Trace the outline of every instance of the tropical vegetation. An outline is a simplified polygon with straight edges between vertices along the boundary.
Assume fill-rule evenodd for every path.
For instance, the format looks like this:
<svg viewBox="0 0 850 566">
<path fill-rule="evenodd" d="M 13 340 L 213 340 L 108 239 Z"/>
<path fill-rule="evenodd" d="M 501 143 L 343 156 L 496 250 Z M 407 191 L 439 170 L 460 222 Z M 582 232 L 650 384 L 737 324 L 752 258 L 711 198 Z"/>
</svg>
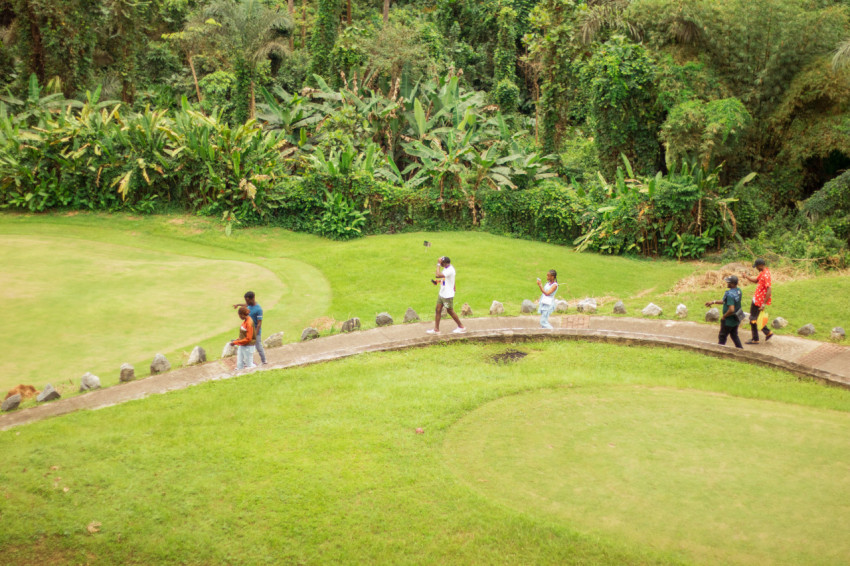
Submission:
<svg viewBox="0 0 850 566">
<path fill-rule="evenodd" d="M 47 5 L 31 0 L 0 0 L 0 204 L 10 210 L 88 209 L 145 212 L 184 210 L 220 217 L 227 225 L 269 224 L 345 239 L 364 234 L 438 228 L 483 229 L 609 253 L 698 257 L 719 251 L 732 257 L 763 253 L 774 259 L 828 267 L 846 266 L 850 236 L 847 184 L 841 180 L 850 159 L 848 104 L 850 97 L 850 2 L 831 0 L 384 0 L 171 0 L 127 1 L 58 0 Z"/>
</svg>

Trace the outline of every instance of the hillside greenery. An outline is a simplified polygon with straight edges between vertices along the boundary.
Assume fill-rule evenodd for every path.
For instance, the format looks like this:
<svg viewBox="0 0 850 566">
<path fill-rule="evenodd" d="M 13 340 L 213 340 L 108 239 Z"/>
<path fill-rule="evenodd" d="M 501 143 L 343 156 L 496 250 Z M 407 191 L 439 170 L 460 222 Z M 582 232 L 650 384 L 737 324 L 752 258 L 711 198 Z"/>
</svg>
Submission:
<svg viewBox="0 0 850 566">
<path fill-rule="evenodd" d="M 850 237 L 850 194 L 844 173 L 850 160 L 850 1 L 834 0 L 301 0 L 106 0 L 0 0 L 0 207 L 15 210 L 81 209 L 146 213 L 179 210 L 220 217 L 228 226 L 270 224 L 344 240 L 364 234 L 429 229 L 482 229 L 607 253 L 693 258 L 716 252 L 827 267 L 846 267 Z"/>
</svg>

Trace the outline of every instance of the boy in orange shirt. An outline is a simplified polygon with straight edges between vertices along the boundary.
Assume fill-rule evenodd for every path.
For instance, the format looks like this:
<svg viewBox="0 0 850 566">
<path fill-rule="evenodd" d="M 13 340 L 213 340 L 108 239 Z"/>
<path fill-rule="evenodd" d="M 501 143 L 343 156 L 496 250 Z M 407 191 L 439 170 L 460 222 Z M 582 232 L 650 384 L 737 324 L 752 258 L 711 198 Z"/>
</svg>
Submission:
<svg viewBox="0 0 850 566">
<path fill-rule="evenodd" d="M 242 321 L 240 328 L 239 339 L 231 341 L 231 345 L 238 346 L 237 361 L 237 370 L 253 368 L 257 366 L 253 363 L 253 356 L 255 348 L 255 333 L 254 326 L 248 307 L 243 306 L 238 309 L 238 315 Z"/>
</svg>

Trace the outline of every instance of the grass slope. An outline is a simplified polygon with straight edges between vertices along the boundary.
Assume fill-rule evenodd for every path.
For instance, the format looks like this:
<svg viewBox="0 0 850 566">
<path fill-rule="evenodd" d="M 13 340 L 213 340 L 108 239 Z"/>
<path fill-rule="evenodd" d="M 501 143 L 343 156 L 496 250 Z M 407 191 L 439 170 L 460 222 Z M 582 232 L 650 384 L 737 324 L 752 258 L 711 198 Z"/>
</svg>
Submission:
<svg viewBox="0 0 850 566">
<path fill-rule="evenodd" d="M 312 320 L 326 315 L 341 321 L 358 315 L 366 328 L 374 325 L 374 315 L 387 310 L 399 321 L 410 306 L 424 318 L 432 317 L 437 290 L 430 283 L 438 255 L 449 255 L 458 268 L 458 303 L 469 302 L 476 315 L 486 314 L 493 299 L 504 301 L 507 313 L 518 313 L 522 299 L 537 297 L 536 278 L 552 267 L 559 270 L 565 296 L 603 295 L 628 296 L 645 290 L 664 289 L 691 270 L 689 265 L 578 254 L 567 248 L 476 233 L 424 233 L 369 237 L 350 242 L 332 242 L 312 236 L 265 228 L 238 231 L 228 238 L 215 223 L 192 217 L 143 217 L 76 214 L 40 216 L 0 215 L 0 237 L 5 242 L 0 260 L 11 267 L 2 277 L 4 290 L 0 296 L 5 311 L 21 310 L 28 322 L 22 330 L 13 316 L 0 320 L 0 337 L 14 338 L 13 345 L 48 344 L 38 353 L 42 360 L 26 369 L 20 359 L 11 358 L 0 370 L 0 389 L 25 381 L 41 387 L 47 382 L 66 383 L 66 395 L 84 372 L 93 370 L 107 385 L 117 382 L 119 364 L 131 361 L 142 376 L 155 352 L 165 352 L 174 365 L 184 362 L 195 343 L 204 346 L 212 358 L 218 356 L 225 341 L 233 337 L 237 320 L 229 306 L 251 287 L 266 310 L 264 336 L 283 329 L 289 341 L 297 340 Z M 44 243 L 43 247 L 15 245 L 23 241 Z M 21 293 L 31 293 L 30 301 L 21 301 Z M 424 239 L 432 242 L 430 249 L 423 246 Z"/>
<path fill-rule="evenodd" d="M 272 308 L 283 291 L 283 285 L 272 272 L 257 265 L 242 262 L 202 259 L 105 243 L 52 237 L 0 237 L 0 262 L 4 267 L 0 280 L 0 299 L 11 306 L 0 329 L 0 341 L 22 356 L 6 356 L 0 362 L 0 388 L 7 388 L 17 383 L 42 382 L 46 376 L 60 376 L 70 363 L 106 375 L 116 372 L 115 362 L 140 360 L 161 348 L 181 347 L 189 350 L 209 335 L 229 332 L 235 335 L 238 322 L 231 305 L 248 288 L 253 286 Z M 105 359 L 113 362 L 111 368 L 104 364 Z"/>
<path fill-rule="evenodd" d="M 803 382 L 787 374 L 684 352 L 593 344 L 554 342 L 520 346 L 530 356 L 512 365 L 486 362 L 506 345 L 443 345 L 421 350 L 370 355 L 288 371 L 261 372 L 91 412 L 81 412 L 0 433 L 0 544 L 6 564 L 52 563 L 131 564 L 389 563 L 396 564 L 667 564 L 701 562 L 706 555 L 683 544 L 672 549 L 665 542 L 667 534 L 648 529 L 629 537 L 571 515 L 556 516 L 514 508 L 455 475 L 449 435 L 465 415 L 495 400 L 532 392 L 549 392 L 575 402 L 606 388 L 619 396 L 625 387 L 644 386 L 716 392 L 737 397 L 714 402 L 712 412 L 677 410 L 668 416 L 626 403 L 618 414 L 692 422 L 689 434 L 666 434 L 665 446 L 690 455 L 701 449 L 690 442 L 699 422 L 714 423 L 721 434 L 723 414 L 758 414 L 770 399 L 772 415 L 814 414 L 847 438 L 850 392 Z M 818 532 L 793 551 L 815 557 L 818 564 L 840 563 L 833 554 L 815 554 L 824 548 L 848 549 L 842 526 L 850 517 L 847 501 L 846 450 L 828 468 L 819 467 L 817 479 L 835 487 L 835 499 L 825 508 L 818 497 L 802 501 L 802 509 L 786 509 L 779 500 L 770 508 L 785 515 L 764 518 L 763 534 L 776 540 L 768 562 L 788 563 L 781 536 L 796 515 L 831 514 L 833 528 Z M 754 483 L 773 472 L 772 461 L 787 451 L 788 438 L 745 458 L 764 460 L 748 474 Z M 797 435 L 815 435 L 821 430 L 817 418 L 799 419 Z M 679 505 L 674 493 L 657 501 L 659 515 L 678 512 Z M 725 554 L 733 561 L 747 560 L 749 552 L 730 542 Z M 732 522 L 742 511 L 728 505 L 723 510 Z M 86 531 L 92 522 L 102 523 L 97 534 Z M 741 456 L 732 438 L 728 454 Z"/>
</svg>

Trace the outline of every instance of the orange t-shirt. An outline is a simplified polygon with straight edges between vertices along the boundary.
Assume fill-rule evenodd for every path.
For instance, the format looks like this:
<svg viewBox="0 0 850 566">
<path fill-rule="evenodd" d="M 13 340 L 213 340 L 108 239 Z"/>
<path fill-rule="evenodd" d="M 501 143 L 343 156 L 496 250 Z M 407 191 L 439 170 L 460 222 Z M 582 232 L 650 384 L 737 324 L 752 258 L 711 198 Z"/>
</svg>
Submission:
<svg viewBox="0 0 850 566">
<path fill-rule="evenodd" d="M 249 315 L 243 322 L 240 328 L 239 340 L 234 341 L 234 345 L 243 346 L 255 345 L 254 332 L 254 326 L 252 320 Z"/>
</svg>

